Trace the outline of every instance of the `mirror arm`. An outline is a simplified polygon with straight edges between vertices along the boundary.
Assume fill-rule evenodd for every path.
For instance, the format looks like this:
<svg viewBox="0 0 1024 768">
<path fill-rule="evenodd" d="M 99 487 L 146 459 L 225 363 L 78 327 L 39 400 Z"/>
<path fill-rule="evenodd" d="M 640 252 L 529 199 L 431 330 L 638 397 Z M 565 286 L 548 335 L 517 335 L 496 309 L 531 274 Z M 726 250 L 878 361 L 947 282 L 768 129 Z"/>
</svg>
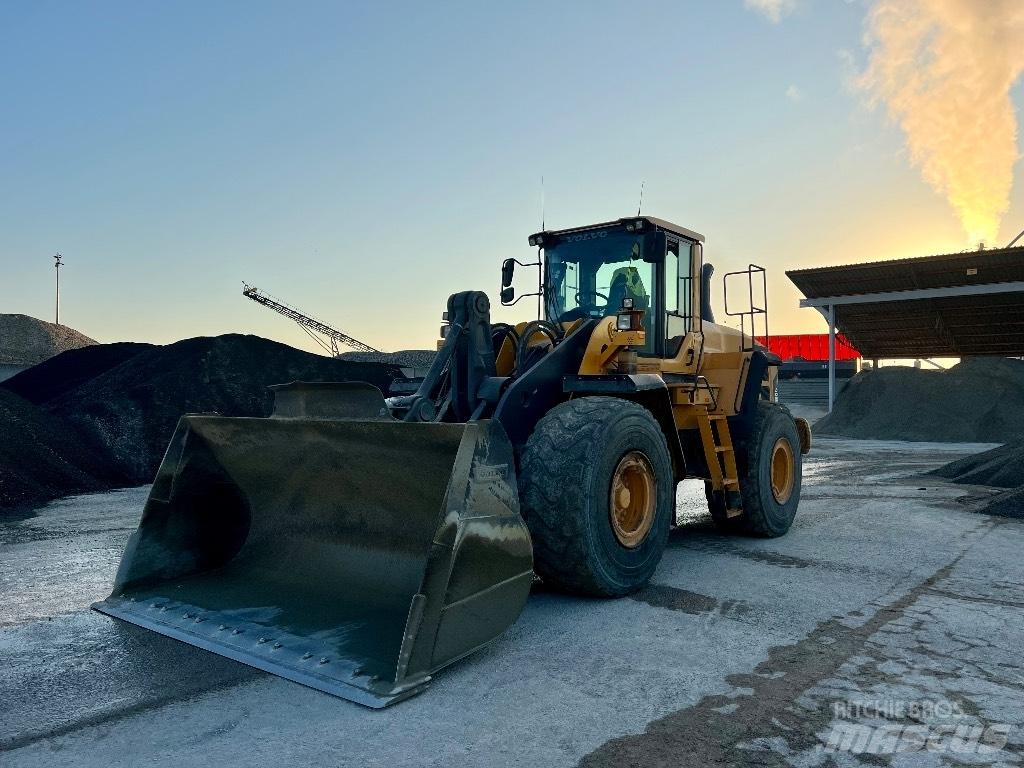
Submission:
<svg viewBox="0 0 1024 768">
<path fill-rule="evenodd" d="M 532 293 L 523 294 L 517 297 L 512 301 L 507 303 L 503 302 L 503 306 L 513 306 L 517 303 L 522 299 L 532 296 L 540 296 L 543 294 L 540 292 L 530 292 Z"/>
</svg>

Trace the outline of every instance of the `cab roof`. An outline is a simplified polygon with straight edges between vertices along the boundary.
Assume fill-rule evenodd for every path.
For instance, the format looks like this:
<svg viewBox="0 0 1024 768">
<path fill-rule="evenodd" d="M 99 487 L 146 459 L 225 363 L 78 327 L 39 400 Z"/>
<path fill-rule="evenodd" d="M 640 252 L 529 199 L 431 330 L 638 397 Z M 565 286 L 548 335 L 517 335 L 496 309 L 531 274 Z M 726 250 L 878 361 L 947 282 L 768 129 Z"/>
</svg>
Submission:
<svg viewBox="0 0 1024 768">
<path fill-rule="evenodd" d="M 663 230 L 677 235 L 690 241 L 703 243 L 705 240 L 704 236 L 694 231 L 660 218 L 644 215 L 621 218 L 616 220 L 583 226 L 556 230 L 546 230 L 535 233 L 529 237 L 532 242 L 538 235 L 552 235 L 556 236 L 616 226 L 624 227 L 628 224 L 640 221 L 645 222 L 644 231 Z"/>
</svg>

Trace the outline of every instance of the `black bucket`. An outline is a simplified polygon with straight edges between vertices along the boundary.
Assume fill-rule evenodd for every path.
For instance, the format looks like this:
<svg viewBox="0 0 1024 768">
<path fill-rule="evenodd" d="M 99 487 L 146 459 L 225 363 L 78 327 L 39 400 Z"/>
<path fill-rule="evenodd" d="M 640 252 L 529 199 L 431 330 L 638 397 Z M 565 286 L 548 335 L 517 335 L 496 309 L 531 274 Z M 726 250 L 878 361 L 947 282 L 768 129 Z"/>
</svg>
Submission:
<svg viewBox="0 0 1024 768">
<path fill-rule="evenodd" d="M 519 513 L 512 448 L 499 423 L 490 420 L 461 424 L 403 423 L 390 418 L 379 390 L 364 384 L 296 384 L 276 388 L 275 414 L 268 419 L 183 416 L 159 470 L 139 526 L 127 545 L 111 596 L 94 606 L 97 610 L 281 676 L 371 707 L 381 707 L 422 690 L 433 672 L 494 639 L 516 620 L 525 603 L 532 579 L 532 549 L 528 531 Z"/>
</svg>

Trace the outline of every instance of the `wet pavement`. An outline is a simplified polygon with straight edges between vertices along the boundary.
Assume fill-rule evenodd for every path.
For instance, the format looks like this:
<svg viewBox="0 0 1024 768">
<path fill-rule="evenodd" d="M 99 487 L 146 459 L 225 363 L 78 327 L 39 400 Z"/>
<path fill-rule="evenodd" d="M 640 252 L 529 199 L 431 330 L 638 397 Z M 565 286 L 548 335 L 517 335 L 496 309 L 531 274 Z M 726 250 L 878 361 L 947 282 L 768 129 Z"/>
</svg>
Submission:
<svg viewBox="0 0 1024 768">
<path fill-rule="evenodd" d="M 147 488 L 65 499 L 0 524 L 0 763 L 5 766 L 114 765 L 497 765 L 867 765 L 1018 764 L 1024 749 L 1024 559 L 1024 524 L 971 512 L 991 492 L 922 477 L 922 471 L 990 446 L 819 440 L 806 466 L 803 503 L 791 533 L 776 541 L 722 537 L 708 524 L 699 482 L 680 487 L 679 528 L 652 583 L 631 598 L 615 601 L 587 600 L 536 590 L 516 626 L 488 648 L 440 673 L 425 694 L 385 710 L 373 712 L 87 610 L 89 603 L 106 596 L 124 543 L 137 521 Z"/>
</svg>

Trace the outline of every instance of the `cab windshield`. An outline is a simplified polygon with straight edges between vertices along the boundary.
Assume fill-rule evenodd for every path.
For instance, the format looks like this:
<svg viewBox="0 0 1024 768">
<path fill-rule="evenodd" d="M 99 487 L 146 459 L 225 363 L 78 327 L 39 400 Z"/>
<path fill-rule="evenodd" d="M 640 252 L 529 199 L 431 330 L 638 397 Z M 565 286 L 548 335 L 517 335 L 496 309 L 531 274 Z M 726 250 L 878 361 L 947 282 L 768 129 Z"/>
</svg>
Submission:
<svg viewBox="0 0 1024 768">
<path fill-rule="evenodd" d="M 545 313 L 548 320 L 555 322 L 569 322 L 582 318 L 599 318 L 617 313 L 624 298 L 633 298 L 634 308 L 647 310 L 644 326 L 649 332 L 653 330 L 651 314 L 652 303 L 651 296 L 655 295 L 654 265 L 642 260 L 644 235 L 617 229 L 602 229 L 566 235 L 545 250 L 546 279 L 545 284 Z"/>
</svg>

